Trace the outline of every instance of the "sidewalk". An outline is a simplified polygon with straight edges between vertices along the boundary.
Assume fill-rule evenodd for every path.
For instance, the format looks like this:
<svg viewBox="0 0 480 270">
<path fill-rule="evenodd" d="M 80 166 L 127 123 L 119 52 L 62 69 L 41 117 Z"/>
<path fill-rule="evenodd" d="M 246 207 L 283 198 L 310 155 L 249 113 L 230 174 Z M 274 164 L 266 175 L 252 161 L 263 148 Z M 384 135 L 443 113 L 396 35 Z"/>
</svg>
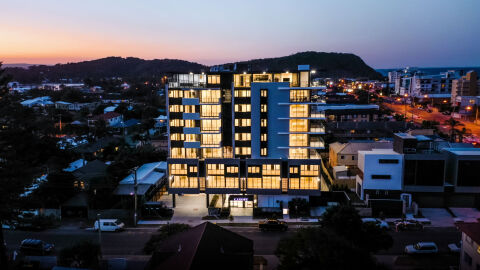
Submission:
<svg viewBox="0 0 480 270">
<path fill-rule="evenodd" d="M 140 220 L 137 225 L 143 225 L 147 226 L 152 225 L 161 225 L 173 223 L 181 223 L 188 224 L 192 226 L 195 226 L 207 221 L 217 224 L 222 225 L 232 224 L 233 226 L 238 225 L 252 225 L 257 226 L 258 222 L 265 219 L 254 219 L 250 216 L 235 216 L 233 221 L 226 219 L 202 220 L 201 217 L 188 217 L 183 218 L 179 217 L 171 220 Z M 281 220 L 291 224 L 299 223 L 308 225 L 309 224 L 315 225 L 318 221 L 318 219 L 311 218 L 309 219 L 282 218 Z"/>
</svg>

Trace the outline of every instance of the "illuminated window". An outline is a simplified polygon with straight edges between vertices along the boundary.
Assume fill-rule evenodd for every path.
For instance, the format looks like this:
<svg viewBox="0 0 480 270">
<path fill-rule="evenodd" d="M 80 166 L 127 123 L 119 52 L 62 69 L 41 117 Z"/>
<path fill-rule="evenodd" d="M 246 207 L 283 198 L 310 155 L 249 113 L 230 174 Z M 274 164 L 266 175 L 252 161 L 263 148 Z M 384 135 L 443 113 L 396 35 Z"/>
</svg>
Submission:
<svg viewBox="0 0 480 270">
<path fill-rule="evenodd" d="M 290 101 L 293 102 L 308 102 L 310 97 L 310 95 L 309 90 L 290 90 Z"/>
<path fill-rule="evenodd" d="M 189 172 L 192 173 L 196 173 L 198 171 L 198 167 L 194 166 L 190 166 L 189 168 Z"/>
<path fill-rule="evenodd" d="M 290 105 L 290 117 L 308 117 L 308 105 L 302 104 L 298 104 L 294 105 Z"/>
<path fill-rule="evenodd" d="M 268 155 L 267 148 L 261 148 L 261 156 L 267 156 Z"/>
<path fill-rule="evenodd" d="M 228 166 L 227 169 L 227 173 L 238 173 L 238 166 Z"/>
<path fill-rule="evenodd" d="M 207 187 L 212 188 L 225 188 L 225 180 L 224 176 L 218 175 L 209 175 L 207 178 Z"/>
<path fill-rule="evenodd" d="M 268 90 L 266 89 L 262 89 L 261 92 L 261 97 L 267 97 L 268 95 Z"/>
<path fill-rule="evenodd" d="M 251 126 L 251 119 L 237 119 L 239 118 L 235 119 L 235 126 L 246 127 Z"/>
<path fill-rule="evenodd" d="M 187 164 L 170 164 L 170 175 L 186 175 L 187 173 Z"/>
<path fill-rule="evenodd" d="M 171 112 L 183 112 L 183 105 L 170 105 L 169 110 Z"/>
<path fill-rule="evenodd" d="M 308 149 L 304 148 L 290 148 L 289 151 L 289 158 L 294 159 L 307 159 L 308 157 Z"/>
<path fill-rule="evenodd" d="M 263 133 L 261 135 L 261 141 L 267 141 L 267 134 Z"/>
<path fill-rule="evenodd" d="M 208 119 L 210 120 L 201 120 L 201 129 L 202 131 L 211 132 L 219 132 L 221 127 L 221 120 L 212 120 Z"/>
<path fill-rule="evenodd" d="M 185 158 L 185 148 L 176 148 L 172 147 L 171 150 L 171 157 L 174 158 Z"/>
<path fill-rule="evenodd" d="M 197 98 L 197 92 L 193 90 L 185 90 L 184 93 L 184 98 Z"/>
<path fill-rule="evenodd" d="M 280 175 L 280 164 L 263 164 L 262 167 L 262 175 Z"/>
<path fill-rule="evenodd" d="M 261 119 L 261 127 L 267 127 L 267 119 Z"/>
<path fill-rule="evenodd" d="M 249 177 L 247 180 L 247 187 L 250 188 L 262 188 L 262 179 L 260 178 L 253 178 Z"/>
<path fill-rule="evenodd" d="M 198 158 L 198 149 L 194 148 L 186 148 L 186 158 Z"/>
<path fill-rule="evenodd" d="M 197 112 L 195 110 L 195 105 L 184 105 L 184 112 L 187 113 L 193 113 Z"/>
<path fill-rule="evenodd" d="M 290 122 L 290 129 L 288 129 L 292 132 L 307 132 L 308 130 L 308 120 L 306 119 L 292 119 L 288 122 Z"/>
<path fill-rule="evenodd" d="M 260 166 L 248 166 L 248 173 L 260 173 Z"/>
<path fill-rule="evenodd" d="M 250 74 L 235 74 L 234 77 L 234 86 L 237 87 L 250 87 L 251 80 L 250 78 Z"/>
<path fill-rule="evenodd" d="M 319 165 L 301 165 L 301 175 L 310 176 L 318 176 L 319 174 Z"/>
<path fill-rule="evenodd" d="M 251 133 L 235 133 L 235 140 L 240 141 L 250 141 L 251 139 Z"/>
<path fill-rule="evenodd" d="M 265 104 L 261 104 L 261 112 L 267 112 L 267 105 Z"/>
<path fill-rule="evenodd" d="M 307 134 L 290 134 L 289 137 L 289 145 L 292 146 L 307 146 L 308 144 Z"/>
<path fill-rule="evenodd" d="M 253 82 L 272 82 L 272 74 L 253 74 Z"/>
<path fill-rule="evenodd" d="M 299 189 L 300 187 L 300 179 L 298 178 L 290 178 L 289 181 L 289 189 Z"/>
<path fill-rule="evenodd" d="M 251 147 L 235 147 L 235 154 L 238 155 L 251 155 Z"/>
<path fill-rule="evenodd" d="M 184 120 L 180 119 L 174 119 L 170 121 L 170 126 L 175 127 L 183 127 L 184 125 Z"/>
<path fill-rule="evenodd" d="M 201 134 L 201 144 L 204 145 L 219 145 L 221 141 L 221 134 Z"/>
<path fill-rule="evenodd" d="M 201 105 L 200 108 L 201 113 L 201 117 L 213 117 L 218 118 L 221 111 L 221 105 Z"/>
<path fill-rule="evenodd" d="M 220 84 L 220 75 L 209 75 L 207 76 L 208 82 L 208 84 Z"/>
<path fill-rule="evenodd" d="M 221 91 L 219 90 L 201 90 L 200 93 L 200 103 L 218 103 L 221 96 Z"/>
<path fill-rule="evenodd" d="M 235 112 L 251 112 L 251 105 L 249 104 L 235 104 Z"/>
<path fill-rule="evenodd" d="M 196 127 L 195 122 L 195 120 L 185 120 L 184 123 L 185 123 L 185 127 Z"/>
<path fill-rule="evenodd" d="M 174 98 L 182 98 L 183 96 L 183 91 L 181 90 L 169 90 L 169 97 Z"/>
<path fill-rule="evenodd" d="M 298 172 L 298 167 L 294 166 L 291 166 L 290 169 L 290 173 L 295 174 L 299 173 Z"/>
<path fill-rule="evenodd" d="M 300 188 L 303 189 L 317 189 L 318 187 L 318 178 L 314 177 L 301 177 L 300 180 Z"/>
<path fill-rule="evenodd" d="M 170 187 L 175 188 L 197 188 L 198 186 L 198 180 L 196 177 L 178 176 L 173 176 L 173 178 L 171 182 L 170 183 Z"/>
<path fill-rule="evenodd" d="M 222 149 L 220 148 L 203 148 L 202 150 L 203 158 L 222 158 Z"/>
<path fill-rule="evenodd" d="M 174 141 L 181 141 L 185 140 L 185 134 L 181 133 L 174 133 L 170 135 L 171 137 L 170 139 Z"/>
<path fill-rule="evenodd" d="M 237 97 L 250 97 L 251 95 L 251 91 L 249 90 L 235 90 L 234 92 L 234 96 Z"/>
<path fill-rule="evenodd" d="M 197 142 L 198 140 L 198 139 L 196 134 L 185 134 L 185 141 L 188 142 Z"/>
<path fill-rule="evenodd" d="M 210 175 L 224 175 L 224 164 L 207 164 L 207 174 Z"/>
<path fill-rule="evenodd" d="M 226 180 L 225 187 L 228 188 L 238 188 L 238 178 L 232 177 L 227 177 Z"/>
<path fill-rule="evenodd" d="M 280 176 L 263 176 L 262 179 L 262 188 L 267 189 L 279 189 L 280 187 Z"/>
</svg>

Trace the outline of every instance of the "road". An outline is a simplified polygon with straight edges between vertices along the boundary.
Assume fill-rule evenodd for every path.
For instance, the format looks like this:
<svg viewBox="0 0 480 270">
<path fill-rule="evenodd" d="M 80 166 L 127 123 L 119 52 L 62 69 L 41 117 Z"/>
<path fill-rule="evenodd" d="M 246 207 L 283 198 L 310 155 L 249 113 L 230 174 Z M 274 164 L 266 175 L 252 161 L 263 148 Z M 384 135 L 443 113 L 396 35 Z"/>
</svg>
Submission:
<svg viewBox="0 0 480 270">
<path fill-rule="evenodd" d="M 446 134 L 450 134 L 450 127 L 442 124 L 447 120 L 452 116 L 447 115 L 443 115 L 443 114 L 435 110 L 431 113 L 426 112 L 425 110 L 421 110 L 417 108 L 412 108 L 407 103 L 406 109 L 407 107 L 407 120 L 411 120 L 413 115 L 413 119 L 416 124 L 421 124 L 423 120 L 436 121 L 440 123 L 439 128 L 442 132 Z M 475 135 L 480 136 L 480 125 L 477 125 L 472 122 L 459 119 L 455 119 L 463 123 L 465 128 Z M 383 106 L 390 109 L 399 114 L 405 115 L 405 105 L 396 104 L 382 103 L 382 107 Z"/>
<path fill-rule="evenodd" d="M 17 249 L 20 242 L 26 238 L 31 238 L 40 239 L 55 244 L 57 251 L 63 248 L 71 245 L 79 241 L 85 240 L 98 241 L 98 235 L 96 232 L 83 230 L 79 229 L 75 230 L 70 229 L 68 230 L 57 229 L 40 232 L 12 231 L 5 231 L 5 238 L 9 252 Z M 102 232 L 102 253 L 105 255 L 142 255 L 142 249 L 144 245 L 155 231 L 155 228 L 131 228 L 123 232 L 115 233 Z M 390 232 L 394 239 L 394 245 L 390 250 L 379 252 L 383 255 L 389 255 L 402 254 L 405 245 L 414 243 L 420 241 L 433 241 L 437 243 L 441 252 L 446 252 L 448 244 L 460 241 L 461 234 L 454 228 L 437 228 L 427 227 L 424 231 L 418 232 Z M 254 252 L 258 255 L 272 255 L 279 241 L 283 237 L 292 235 L 296 229 L 290 229 L 286 232 L 260 232 L 256 227 L 225 227 L 228 229 L 246 237 L 254 241 Z"/>
</svg>

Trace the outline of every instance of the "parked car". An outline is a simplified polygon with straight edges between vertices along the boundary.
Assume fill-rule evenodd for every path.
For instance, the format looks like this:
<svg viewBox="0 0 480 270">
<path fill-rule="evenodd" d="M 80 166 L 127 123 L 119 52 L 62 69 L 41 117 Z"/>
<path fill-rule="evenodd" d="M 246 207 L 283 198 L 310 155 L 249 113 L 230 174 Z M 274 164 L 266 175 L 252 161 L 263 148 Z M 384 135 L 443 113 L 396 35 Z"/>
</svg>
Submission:
<svg viewBox="0 0 480 270">
<path fill-rule="evenodd" d="M 441 113 L 444 115 L 449 115 L 452 113 L 449 111 L 445 111 Z"/>
<path fill-rule="evenodd" d="M 275 219 L 268 219 L 264 221 L 259 221 L 259 222 L 258 226 L 261 231 L 274 230 L 286 231 L 288 228 L 288 226 L 286 222 L 277 220 Z"/>
<path fill-rule="evenodd" d="M 124 225 L 125 224 L 117 219 L 101 219 L 94 222 L 94 230 L 97 231 L 100 229 L 102 231 L 111 231 L 115 232 L 124 230 Z M 99 224 L 100 222 L 100 226 Z"/>
<path fill-rule="evenodd" d="M 389 226 L 387 222 L 376 218 L 362 218 L 362 222 L 364 223 L 368 223 L 373 224 L 381 228 L 388 229 L 389 229 Z"/>
<path fill-rule="evenodd" d="M 452 243 L 448 244 L 448 248 L 449 252 L 454 253 L 460 253 L 461 247 L 462 242 L 461 241 L 458 243 Z"/>
<path fill-rule="evenodd" d="M 415 220 L 403 220 L 395 222 L 395 225 L 396 231 L 407 230 L 423 230 L 424 227 L 423 224 Z"/>
<path fill-rule="evenodd" d="M 22 254 L 26 255 L 37 256 L 41 256 L 46 255 L 52 253 L 54 249 L 54 245 L 52 244 L 47 243 L 41 240 L 35 239 L 26 239 L 21 242 L 21 244 L 19 250 Z"/>
<path fill-rule="evenodd" d="M 2 221 L 4 222 L 0 225 L 2 225 L 2 229 L 5 230 L 15 230 L 17 228 L 18 224 L 18 222 L 12 221 Z"/>
<path fill-rule="evenodd" d="M 433 254 L 438 253 L 438 249 L 437 245 L 433 242 L 418 242 L 418 243 L 411 245 L 409 245 L 405 246 L 405 253 L 410 254 Z"/>
</svg>

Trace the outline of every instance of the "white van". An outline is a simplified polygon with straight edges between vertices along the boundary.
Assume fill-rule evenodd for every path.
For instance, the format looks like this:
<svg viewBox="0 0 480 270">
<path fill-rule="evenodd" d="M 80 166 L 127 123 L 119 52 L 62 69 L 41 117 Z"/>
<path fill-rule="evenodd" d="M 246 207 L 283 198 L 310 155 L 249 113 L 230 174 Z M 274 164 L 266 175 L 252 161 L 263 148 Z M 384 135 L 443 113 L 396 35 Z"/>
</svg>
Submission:
<svg viewBox="0 0 480 270">
<path fill-rule="evenodd" d="M 117 219 L 101 219 L 94 222 L 94 229 L 96 232 L 99 228 L 99 221 L 100 223 L 100 230 L 103 231 L 119 231 L 124 230 L 124 223 L 120 221 Z"/>
</svg>

